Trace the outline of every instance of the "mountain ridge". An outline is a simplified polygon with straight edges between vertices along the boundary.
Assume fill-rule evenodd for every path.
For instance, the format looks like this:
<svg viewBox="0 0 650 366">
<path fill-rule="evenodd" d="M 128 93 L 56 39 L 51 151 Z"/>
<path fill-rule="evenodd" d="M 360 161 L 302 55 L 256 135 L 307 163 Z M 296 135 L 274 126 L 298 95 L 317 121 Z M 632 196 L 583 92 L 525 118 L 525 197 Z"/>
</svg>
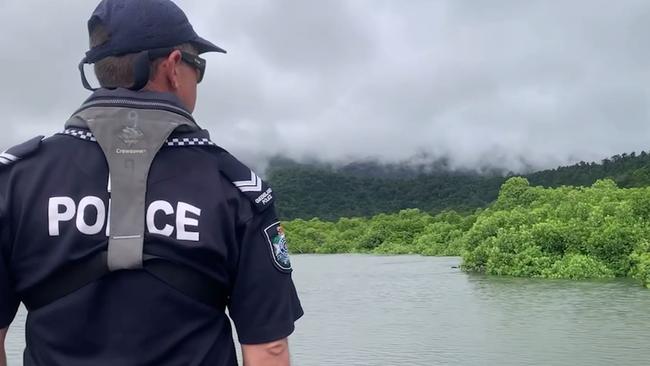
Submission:
<svg viewBox="0 0 650 366">
<path fill-rule="evenodd" d="M 499 188 L 510 176 L 525 176 L 532 185 L 555 187 L 563 185 L 589 186 L 599 179 L 612 178 L 620 187 L 636 187 L 650 185 L 650 155 L 643 151 L 615 155 L 597 162 L 581 162 L 571 165 L 521 174 L 494 169 L 473 170 L 452 168 L 448 159 L 444 158 L 417 164 L 384 164 L 369 160 L 353 162 L 340 165 L 315 161 L 303 163 L 279 157 L 270 160 L 266 175 L 278 198 L 278 211 L 283 219 L 310 218 L 316 217 L 327 220 L 335 220 L 341 217 L 370 216 L 380 213 L 396 212 L 402 209 L 415 208 L 434 214 L 446 210 L 466 212 L 486 207 L 497 198 Z"/>
</svg>

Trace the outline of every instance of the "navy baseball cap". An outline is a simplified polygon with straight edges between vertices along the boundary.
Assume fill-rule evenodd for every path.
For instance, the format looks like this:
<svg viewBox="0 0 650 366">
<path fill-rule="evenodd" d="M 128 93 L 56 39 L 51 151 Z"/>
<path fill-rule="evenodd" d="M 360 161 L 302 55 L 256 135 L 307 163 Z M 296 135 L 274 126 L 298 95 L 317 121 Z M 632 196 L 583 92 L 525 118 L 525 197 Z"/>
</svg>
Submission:
<svg viewBox="0 0 650 366">
<path fill-rule="evenodd" d="M 89 50 L 86 54 L 84 63 L 94 63 L 106 57 L 117 56 L 154 49 L 172 47 L 187 43 L 191 44 L 196 47 L 199 53 L 212 52 L 226 53 L 226 51 L 201 37 L 195 32 L 186 15 L 177 5 L 170 0 L 103 0 L 97 7 L 88 22 L 89 33 L 100 23 L 108 33 L 109 37 L 108 41 Z"/>
</svg>

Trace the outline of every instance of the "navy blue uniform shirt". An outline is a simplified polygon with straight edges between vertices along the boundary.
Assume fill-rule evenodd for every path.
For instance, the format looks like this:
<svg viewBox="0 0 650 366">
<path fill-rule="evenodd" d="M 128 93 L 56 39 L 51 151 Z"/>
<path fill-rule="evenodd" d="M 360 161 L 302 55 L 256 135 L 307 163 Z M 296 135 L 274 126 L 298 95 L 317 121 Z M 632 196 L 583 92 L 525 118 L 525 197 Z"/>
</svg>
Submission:
<svg viewBox="0 0 650 366">
<path fill-rule="evenodd" d="M 212 143 L 206 131 L 174 133 L 156 156 L 149 174 L 146 202 L 145 252 L 191 267 L 221 284 L 227 306 L 242 344 L 258 344 L 285 338 L 293 332 L 295 322 L 303 313 L 293 282 L 283 234 L 272 203 L 272 191 L 253 173 L 229 154 Z M 225 312 L 188 297 L 143 270 L 130 270 L 112 273 L 28 314 L 26 329 L 25 365 L 53 366 L 178 365 L 237 365 L 230 323 Z M 0 159 L 0 328 L 7 327 L 14 319 L 23 292 L 44 281 L 64 265 L 106 250 L 109 200 L 109 173 L 105 156 L 89 130 L 70 129 L 23 149 L 25 155 Z M 142 108 L 155 105 L 175 113 L 185 113 L 174 95 L 101 90 L 93 95 L 86 103 L 130 101 Z M 257 191 L 257 201 L 246 192 Z"/>
</svg>

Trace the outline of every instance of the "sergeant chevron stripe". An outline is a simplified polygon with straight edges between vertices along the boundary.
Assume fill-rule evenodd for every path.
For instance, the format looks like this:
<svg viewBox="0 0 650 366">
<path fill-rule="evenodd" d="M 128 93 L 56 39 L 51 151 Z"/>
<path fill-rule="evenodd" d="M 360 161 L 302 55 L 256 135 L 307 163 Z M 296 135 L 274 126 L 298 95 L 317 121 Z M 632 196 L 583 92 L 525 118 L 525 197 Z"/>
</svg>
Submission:
<svg viewBox="0 0 650 366">
<path fill-rule="evenodd" d="M 5 153 L 0 154 L 0 164 L 9 165 L 19 160 L 19 158 L 11 154 L 5 152 Z"/>
<path fill-rule="evenodd" d="M 262 180 L 251 170 L 251 179 L 246 181 L 238 181 L 232 183 L 243 192 L 262 192 Z"/>
</svg>

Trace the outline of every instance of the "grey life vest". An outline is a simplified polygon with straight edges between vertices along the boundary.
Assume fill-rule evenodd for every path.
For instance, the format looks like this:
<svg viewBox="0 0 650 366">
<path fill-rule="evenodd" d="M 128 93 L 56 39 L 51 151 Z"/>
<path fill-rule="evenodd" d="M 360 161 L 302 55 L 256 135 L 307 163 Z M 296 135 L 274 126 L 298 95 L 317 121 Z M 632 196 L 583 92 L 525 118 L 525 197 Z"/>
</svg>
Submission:
<svg viewBox="0 0 650 366">
<path fill-rule="evenodd" d="M 107 264 L 110 271 L 126 269 L 141 269 L 143 264 L 143 246 L 145 226 L 144 215 L 148 173 L 155 157 L 172 132 L 182 125 L 198 130 L 198 125 L 180 115 L 165 111 L 145 109 L 141 110 L 121 107 L 96 107 L 79 111 L 66 124 L 66 128 L 73 127 L 88 128 L 97 140 L 107 160 L 110 172 L 108 185 L 111 201 L 109 212 L 110 222 Z"/>
<path fill-rule="evenodd" d="M 62 268 L 44 281 L 22 293 L 23 302 L 30 311 L 47 305 L 115 271 L 144 269 L 173 288 L 196 300 L 223 310 L 227 300 L 226 291 L 213 279 L 188 266 L 174 263 L 144 252 L 145 204 L 149 171 L 155 157 L 175 129 L 184 132 L 201 131 L 198 126 L 185 111 L 170 105 L 163 103 L 139 101 L 129 108 L 130 100 L 118 100 L 112 105 L 107 101 L 85 104 L 66 124 L 66 128 L 76 128 L 89 129 L 103 151 L 109 167 L 109 181 L 106 186 L 110 195 L 109 214 L 109 233 L 108 250 Z M 142 109 L 150 106 L 154 109 Z"/>
</svg>

